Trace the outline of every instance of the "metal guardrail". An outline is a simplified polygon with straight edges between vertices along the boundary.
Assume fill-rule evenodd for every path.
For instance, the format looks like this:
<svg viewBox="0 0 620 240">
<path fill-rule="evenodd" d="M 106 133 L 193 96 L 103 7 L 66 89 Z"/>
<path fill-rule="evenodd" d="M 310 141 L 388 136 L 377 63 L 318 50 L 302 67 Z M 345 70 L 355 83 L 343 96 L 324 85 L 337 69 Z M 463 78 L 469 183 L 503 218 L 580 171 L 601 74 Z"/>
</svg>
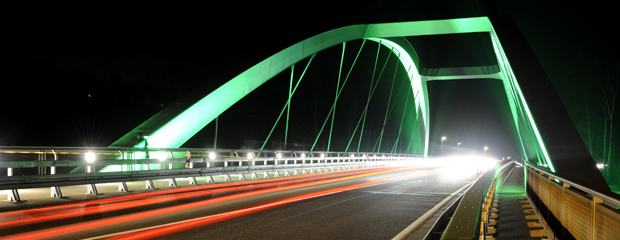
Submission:
<svg viewBox="0 0 620 240">
<path fill-rule="evenodd" d="M 17 189 L 51 187 L 51 196 L 62 197 L 60 186 L 80 185 L 87 184 L 89 193 L 98 194 L 95 184 L 119 182 L 119 190 L 127 192 L 126 181 L 146 181 L 147 188 L 154 188 L 151 180 L 162 179 L 171 179 L 171 185 L 176 186 L 175 178 L 190 178 L 190 183 L 196 183 L 195 176 L 207 176 L 208 181 L 213 181 L 211 176 L 222 175 L 230 181 L 230 174 L 252 173 L 254 178 L 257 172 L 273 172 L 277 177 L 282 170 L 286 176 L 291 170 L 294 174 L 318 171 L 334 171 L 334 169 L 345 169 L 383 166 L 390 162 L 420 160 L 422 156 L 399 154 L 358 153 L 293 151 L 278 151 L 239 149 L 204 149 L 186 148 L 182 149 L 98 148 L 52 147 L 0 147 L 0 169 L 7 169 L 7 177 L 0 177 L 0 190 L 12 189 L 7 199 L 11 201 L 21 201 Z M 34 169 L 39 170 L 34 174 L 24 174 L 20 176 L 14 176 L 13 169 Z M 72 169 L 71 173 L 56 174 L 56 168 Z M 116 170 L 97 172 L 107 166 L 116 166 Z"/>
<path fill-rule="evenodd" d="M 547 232 L 550 239 L 617 239 L 620 234 L 620 212 L 618 208 L 620 204 L 620 199 L 608 196 L 557 176 L 528 164 L 525 172 L 527 185 L 526 190 L 529 200 Z"/>
</svg>

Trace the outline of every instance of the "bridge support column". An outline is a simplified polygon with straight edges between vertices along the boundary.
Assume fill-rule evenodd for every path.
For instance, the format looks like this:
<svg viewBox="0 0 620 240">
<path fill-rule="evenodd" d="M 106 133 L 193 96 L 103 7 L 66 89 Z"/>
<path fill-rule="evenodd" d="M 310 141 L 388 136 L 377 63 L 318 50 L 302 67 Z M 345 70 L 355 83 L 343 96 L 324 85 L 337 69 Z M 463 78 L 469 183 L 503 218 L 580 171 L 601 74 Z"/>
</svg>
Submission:
<svg viewBox="0 0 620 240">
<path fill-rule="evenodd" d="M 311 168 L 310 170 L 310 174 L 314 174 L 315 173 L 314 169 Z"/>
<path fill-rule="evenodd" d="M 299 175 L 298 171 L 297 170 L 293 170 L 293 174 L 294 176 Z"/>
<path fill-rule="evenodd" d="M 126 182 L 120 182 L 118 186 L 118 191 L 123 192 L 129 192 L 128 189 L 127 184 L 126 186 Z"/>
<path fill-rule="evenodd" d="M 51 187 L 51 197 L 56 198 L 60 198 L 64 197 L 62 195 L 62 193 L 60 189 L 59 186 L 53 186 L 55 187 Z"/>
<path fill-rule="evenodd" d="M 224 177 L 226 182 L 231 182 L 231 179 L 229 174 L 225 174 Z"/>
<path fill-rule="evenodd" d="M 270 178 L 268 172 L 264 172 L 264 176 L 263 174 L 264 178 Z"/>
<path fill-rule="evenodd" d="M 98 192 L 95 184 L 88 184 L 87 187 L 87 194 L 96 195 L 101 195 Z"/>
<path fill-rule="evenodd" d="M 195 177 L 189 177 L 189 184 L 192 185 L 197 185 L 197 182 Z"/>
<path fill-rule="evenodd" d="M 206 176 L 207 183 L 214 183 L 213 177 L 211 176 Z"/>
<path fill-rule="evenodd" d="M 155 189 L 154 184 L 152 180 L 146 180 L 145 183 L 145 188 L 148 189 Z"/>
<path fill-rule="evenodd" d="M 170 180 L 169 178 L 169 184 L 167 184 L 171 187 L 178 187 L 177 183 L 175 178 L 171 178 Z"/>
<path fill-rule="evenodd" d="M 274 174 L 275 177 L 280 177 L 279 171 L 275 171 Z"/>
<path fill-rule="evenodd" d="M 254 179 L 258 179 L 258 177 L 256 173 L 257 172 L 252 172 L 251 174 L 251 178 Z"/>
<path fill-rule="evenodd" d="M 11 193 L 7 194 L 7 201 L 14 202 L 23 202 L 20 197 L 18 191 L 18 189 L 11 189 Z"/>
<path fill-rule="evenodd" d="M 285 172 L 284 170 L 284 176 L 290 176 L 289 172 L 288 171 L 287 169 Z"/>
<path fill-rule="evenodd" d="M 246 179 L 243 173 L 239 174 L 239 180 L 245 181 Z"/>
<path fill-rule="evenodd" d="M 302 172 L 302 174 L 305 174 L 303 175 L 308 174 L 306 170 L 307 169 L 303 169 Z"/>
</svg>

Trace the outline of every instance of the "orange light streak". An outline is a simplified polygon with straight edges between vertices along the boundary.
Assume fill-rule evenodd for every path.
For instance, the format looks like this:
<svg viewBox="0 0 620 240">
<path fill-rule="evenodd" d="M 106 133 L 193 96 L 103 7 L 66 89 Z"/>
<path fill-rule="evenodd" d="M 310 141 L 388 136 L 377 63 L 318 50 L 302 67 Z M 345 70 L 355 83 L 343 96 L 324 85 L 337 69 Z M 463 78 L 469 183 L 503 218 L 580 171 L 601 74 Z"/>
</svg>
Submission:
<svg viewBox="0 0 620 240">
<path fill-rule="evenodd" d="M 398 171 L 406 169 L 412 169 L 413 167 L 398 168 L 372 172 L 352 176 L 348 176 L 312 182 L 303 183 L 274 188 L 263 189 L 249 192 L 239 193 L 212 199 L 208 199 L 165 208 L 157 209 L 98 220 L 47 229 L 4 237 L 1 239 L 24 239 L 24 240 L 45 238 L 59 236 L 68 233 L 80 232 L 130 221 L 140 220 L 147 218 L 180 211 L 189 210 L 204 206 L 263 194 L 288 190 L 347 180 L 373 175 Z"/>
<path fill-rule="evenodd" d="M 175 191 L 163 191 L 150 193 L 146 194 L 154 198 L 144 198 L 144 196 L 133 196 L 132 200 L 120 202 L 104 201 L 110 199 L 105 199 L 80 203 L 80 206 L 87 205 L 83 208 L 74 208 L 75 204 L 71 204 L 72 209 L 66 207 L 52 211 L 46 209 L 28 210 L 22 212 L 27 215 L 15 216 L 11 216 L 11 218 L 19 218 L 14 220 L 0 222 L 0 229 L 5 228 L 56 220 L 87 215 L 120 210 L 137 207 L 196 197 L 213 194 L 234 192 L 260 188 L 272 187 L 284 184 L 288 185 L 302 182 L 313 181 L 321 179 L 357 174 L 360 172 L 348 172 L 331 175 L 315 176 L 311 177 L 313 178 L 274 180 L 268 182 L 260 180 L 260 185 L 251 185 L 250 181 L 243 185 L 237 184 L 222 184 L 224 187 L 213 189 L 217 185 L 206 185 L 207 190 L 200 190 L 196 192 Z M 4 214 L 0 214 L 0 218 L 8 219 Z M 172 193 L 182 192 L 175 195 L 163 195 Z M 154 193 L 159 193 L 161 195 L 153 196 Z M 224 188 L 231 185 L 233 187 Z M 373 171 L 364 171 L 368 173 Z M 252 183 L 256 184 L 256 180 Z M 124 198 L 129 196 L 127 196 L 118 198 Z"/>
<path fill-rule="evenodd" d="M 121 239 L 125 240 L 140 239 L 147 239 L 165 236 L 210 224 L 247 215 L 303 200 L 329 195 L 361 188 L 420 174 L 424 172 L 418 172 L 409 174 L 358 184 L 310 193 L 284 199 L 256 206 L 209 216 L 191 221 L 185 221 L 175 224 L 153 229 L 123 234 L 108 238 L 105 239 L 109 240 L 116 240 Z"/>
</svg>

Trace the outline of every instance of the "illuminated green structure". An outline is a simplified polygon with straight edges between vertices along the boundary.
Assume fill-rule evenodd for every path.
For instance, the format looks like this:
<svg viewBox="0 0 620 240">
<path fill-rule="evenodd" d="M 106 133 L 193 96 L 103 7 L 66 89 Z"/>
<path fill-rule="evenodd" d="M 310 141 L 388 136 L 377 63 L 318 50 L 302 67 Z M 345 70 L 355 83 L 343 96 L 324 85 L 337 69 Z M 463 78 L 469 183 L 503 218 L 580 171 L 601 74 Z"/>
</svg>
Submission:
<svg viewBox="0 0 620 240">
<path fill-rule="evenodd" d="M 144 147 L 144 141 L 136 144 L 135 140 L 140 133 L 148 135 L 148 146 L 152 148 L 178 148 L 199 131 L 238 101 L 268 80 L 297 63 L 325 49 L 354 40 L 367 40 L 379 43 L 392 50 L 405 68 L 410 81 L 413 96 L 420 96 L 415 98 L 415 108 L 418 118 L 407 121 L 418 121 L 419 126 L 418 137 L 422 139 L 424 145 L 422 154 L 427 156 L 429 148 L 429 111 L 426 81 L 483 78 L 500 79 L 503 83 L 517 131 L 522 153 L 531 164 L 536 164 L 557 173 L 577 176 L 576 170 L 565 166 L 560 172 L 557 166 L 564 156 L 558 152 L 557 159 L 548 149 L 550 139 L 554 140 L 550 145 L 562 144 L 552 136 L 552 131 L 541 131 L 534 120 L 545 113 L 534 114 L 522 87 L 523 79 L 517 80 L 515 68 L 505 49 L 506 43 L 502 39 L 513 41 L 515 27 L 500 18 L 474 17 L 472 18 L 356 25 L 339 28 L 313 36 L 281 51 L 240 73 L 215 90 L 206 94 L 188 96 L 163 110 L 115 142 L 109 147 Z M 404 37 L 464 33 L 489 33 L 498 66 L 484 66 L 461 68 L 444 68 L 430 75 L 421 75 L 418 57 L 414 49 Z M 522 38 L 516 45 L 511 43 L 511 49 L 523 45 L 532 51 Z M 581 159 L 576 162 L 572 160 L 571 164 L 587 165 L 591 159 Z M 528 92 L 534 92 L 537 83 L 528 84 Z M 552 100 L 553 110 L 558 108 L 556 100 Z M 554 90 L 546 85 L 542 89 L 548 92 Z M 548 106 L 544 103 L 536 101 L 537 106 Z M 592 168 L 600 175 L 592 161 Z M 546 95 L 558 97 L 554 92 Z M 593 185 L 600 185 L 598 178 Z M 527 65 L 527 62 L 519 61 L 519 64 Z M 518 75 L 523 77 L 529 79 L 528 75 Z M 510 50 L 514 56 L 516 51 Z M 592 173 L 588 167 L 588 175 Z M 561 110 L 566 112 L 561 104 Z M 546 127 L 551 123 L 545 122 Z"/>
</svg>

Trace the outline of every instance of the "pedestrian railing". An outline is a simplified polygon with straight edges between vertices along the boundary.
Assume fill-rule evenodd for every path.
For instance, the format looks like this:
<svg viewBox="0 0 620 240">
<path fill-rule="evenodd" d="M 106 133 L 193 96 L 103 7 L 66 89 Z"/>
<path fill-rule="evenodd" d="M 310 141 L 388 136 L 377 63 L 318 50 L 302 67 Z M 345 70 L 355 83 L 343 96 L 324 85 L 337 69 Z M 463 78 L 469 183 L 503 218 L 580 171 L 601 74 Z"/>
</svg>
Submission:
<svg viewBox="0 0 620 240">
<path fill-rule="evenodd" d="M 543 226 L 546 230 L 550 239 L 619 239 L 620 235 L 620 212 L 617 207 L 620 206 L 620 200 L 600 193 L 547 172 L 529 164 L 524 171 L 527 178 L 526 191 L 529 199 L 536 213 L 541 220 Z"/>
</svg>

